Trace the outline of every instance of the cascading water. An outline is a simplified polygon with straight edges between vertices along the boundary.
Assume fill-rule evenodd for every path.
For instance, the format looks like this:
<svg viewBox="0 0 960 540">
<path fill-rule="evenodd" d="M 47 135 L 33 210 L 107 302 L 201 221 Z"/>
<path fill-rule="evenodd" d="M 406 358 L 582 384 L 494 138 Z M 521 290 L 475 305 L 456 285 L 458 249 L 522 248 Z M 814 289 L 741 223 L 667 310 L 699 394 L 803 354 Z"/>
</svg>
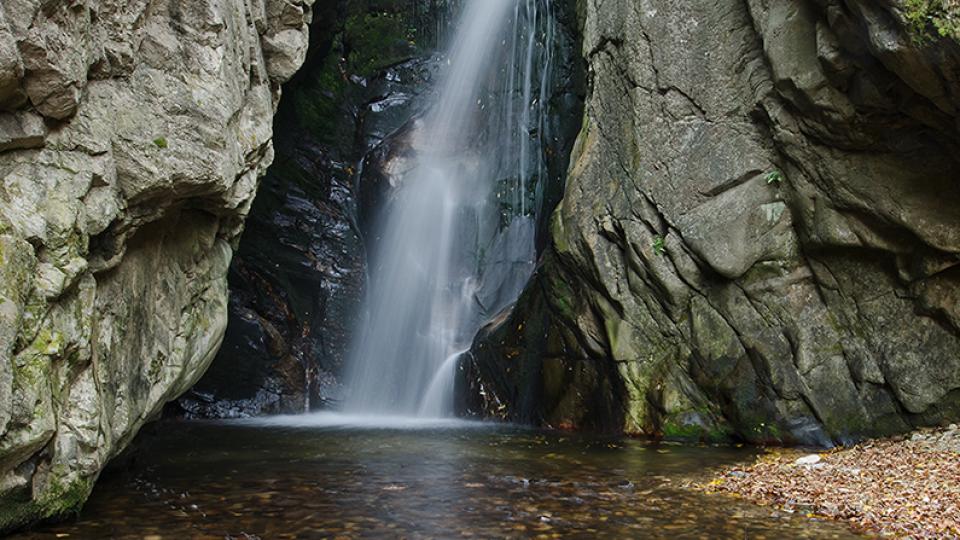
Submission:
<svg viewBox="0 0 960 540">
<path fill-rule="evenodd" d="M 516 300 L 535 266 L 535 240 L 545 174 L 546 113 L 552 62 L 555 25 L 549 0 L 466 0 L 434 102 L 419 124 L 413 145 L 416 151 L 415 166 L 398 182 L 399 186 L 380 212 L 378 245 L 373 247 L 364 319 L 348 367 L 346 413 L 437 417 L 453 413 L 453 382 L 458 356 L 468 347 L 483 322 Z"/>
</svg>

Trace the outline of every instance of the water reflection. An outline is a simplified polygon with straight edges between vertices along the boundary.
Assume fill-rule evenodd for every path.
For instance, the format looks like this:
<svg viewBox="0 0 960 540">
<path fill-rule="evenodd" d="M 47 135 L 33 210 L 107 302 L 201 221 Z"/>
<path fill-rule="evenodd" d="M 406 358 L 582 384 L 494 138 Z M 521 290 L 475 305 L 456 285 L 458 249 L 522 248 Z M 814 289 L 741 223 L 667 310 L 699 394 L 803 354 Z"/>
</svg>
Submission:
<svg viewBox="0 0 960 540">
<path fill-rule="evenodd" d="M 78 538 L 455 538 L 539 537 L 546 538 L 845 538 L 853 535 L 840 526 L 780 514 L 718 496 L 703 496 L 683 488 L 683 484 L 711 467 L 751 458 L 748 450 L 659 446 L 640 441 L 581 437 L 486 425 L 428 425 L 406 429 L 336 425 L 332 416 L 317 426 L 274 419 L 274 425 L 234 423 L 194 423 L 160 426 L 158 435 L 141 440 L 139 452 L 129 472 L 106 475 L 78 522 L 39 529 L 23 538 L 52 538 L 63 534 Z"/>
</svg>

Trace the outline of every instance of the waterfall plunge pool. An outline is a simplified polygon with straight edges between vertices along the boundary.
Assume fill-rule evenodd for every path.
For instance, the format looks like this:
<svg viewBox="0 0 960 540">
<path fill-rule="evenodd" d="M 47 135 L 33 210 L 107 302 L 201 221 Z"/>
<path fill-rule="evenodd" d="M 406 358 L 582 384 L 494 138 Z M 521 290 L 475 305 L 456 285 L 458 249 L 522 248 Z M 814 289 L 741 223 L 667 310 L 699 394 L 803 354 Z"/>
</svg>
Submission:
<svg viewBox="0 0 960 540">
<path fill-rule="evenodd" d="M 725 496 L 700 494 L 684 485 L 707 477 L 714 468 L 752 459 L 756 451 L 747 449 L 666 445 L 641 440 L 574 435 L 486 423 L 419 419 L 401 423 L 326 414 L 248 421 L 159 423 L 141 436 L 125 466 L 105 473 L 77 521 L 37 528 L 19 538 L 130 538 L 172 539 L 195 538 L 665 538 L 854 538 L 842 525 L 816 521 L 747 504 Z"/>
</svg>

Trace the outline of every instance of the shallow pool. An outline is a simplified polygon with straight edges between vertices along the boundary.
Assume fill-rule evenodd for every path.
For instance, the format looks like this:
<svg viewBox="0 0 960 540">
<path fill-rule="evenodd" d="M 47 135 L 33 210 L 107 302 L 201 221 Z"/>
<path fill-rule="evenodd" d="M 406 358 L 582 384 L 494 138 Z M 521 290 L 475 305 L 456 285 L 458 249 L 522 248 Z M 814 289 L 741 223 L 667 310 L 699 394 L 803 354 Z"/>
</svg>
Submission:
<svg viewBox="0 0 960 540">
<path fill-rule="evenodd" d="M 579 436 L 496 425 L 449 421 L 423 422 L 313 415 L 260 421 L 163 423 L 152 427 L 136 442 L 137 450 L 124 468 L 105 473 L 79 519 L 63 524 L 38 528 L 20 538 L 492 538 L 515 537 L 566 538 L 845 538 L 854 536 L 844 527 L 749 505 L 721 495 L 704 496 L 684 486 L 718 467 L 754 457 L 748 449 L 660 445 L 640 440 Z"/>
</svg>

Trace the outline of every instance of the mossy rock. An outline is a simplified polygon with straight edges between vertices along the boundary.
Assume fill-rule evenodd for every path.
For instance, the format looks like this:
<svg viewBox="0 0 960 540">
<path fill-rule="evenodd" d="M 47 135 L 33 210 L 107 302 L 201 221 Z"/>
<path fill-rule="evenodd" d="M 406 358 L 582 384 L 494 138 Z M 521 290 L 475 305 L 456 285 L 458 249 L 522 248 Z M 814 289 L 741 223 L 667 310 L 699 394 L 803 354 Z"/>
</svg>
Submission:
<svg viewBox="0 0 960 540">
<path fill-rule="evenodd" d="M 0 531 L 11 531 L 28 524 L 50 519 L 58 519 L 79 513 L 91 493 L 94 483 L 93 479 L 78 478 L 71 481 L 56 481 L 51 483 L 47 490 L 40 498 L 31 501 L 29 489 L 20 490 L 0 498 Z"/>
<path fill-rule="evenodd" d="M 409 58 L 418 52 L 413 40 L 413 31 L 404 14 L 368 12 L 353 15 L 348 18 L 345 25 L 344 42 L 347 52 L 347 62 L 352 73 L 364 77 L 372 76 L 381 69 Z"/>
<path fill-rule="evenodd" d="M 671 441 L 694 443 L 719 444 L 729 443 L 735 439 L 732 430 L 708 425 L 699 420 L 701 413 L 691 412 L 675 416 L 665 421 L 661 427 L 661 431 L 664 438 Z"/>
<path fill-rule="evenodd" d="M 904 16 L 909 24 L 909 28 L 912 36 L 918 43 L 928 42 L 937 37 L 960 40 L 960 0 L 905 0 L 904 11 Z"/>
</svg>

